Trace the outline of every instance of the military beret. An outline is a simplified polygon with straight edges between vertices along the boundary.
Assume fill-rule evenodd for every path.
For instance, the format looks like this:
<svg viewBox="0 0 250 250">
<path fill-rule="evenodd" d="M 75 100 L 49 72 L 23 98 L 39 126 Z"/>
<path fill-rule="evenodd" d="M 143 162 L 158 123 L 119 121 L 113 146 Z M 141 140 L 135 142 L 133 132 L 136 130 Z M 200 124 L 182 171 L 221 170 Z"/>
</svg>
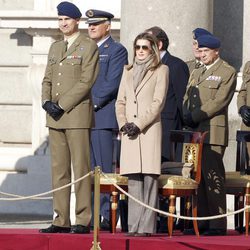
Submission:
<svg viewBox="0 0 250 250">
<path fill-rule="evenodd" d="M 220 47 L 220 40 L 216 37 L 212 35 L 202 35 L 197 38 L 198 46 L 199 48 L 206 47 L 211 49 L 215 49 Z"/>
<path fill-rule="evenodd" d="M 89 18 L 87 19 L 86 23 L 91 24 L 95 23 L 99 23 L 110 20 L 114 17 L 114 15 L 108 12 L 100 10 L 91 9 L 87 11 L 86 11 L 85 15 Z"/>
<path fill-rule="evenodd" d="M 58 11 L 58 15 L 62 16 L 66 16 L 70 17 L 74 19 L 80 18 L 82 15 L 82 14 L 78 8 L 77 6 L 72 3 L 65 1 L 58 4 L 57 9 Z"/>
<path fill-rule="evenodd" d="M 205 29 L 201 28 L 197 28 L 192 31 L 193 35 L 193 39 L 197 40 L 198 37 L 202 35 L 212 35 L 210 32 Z"/>
</svg>

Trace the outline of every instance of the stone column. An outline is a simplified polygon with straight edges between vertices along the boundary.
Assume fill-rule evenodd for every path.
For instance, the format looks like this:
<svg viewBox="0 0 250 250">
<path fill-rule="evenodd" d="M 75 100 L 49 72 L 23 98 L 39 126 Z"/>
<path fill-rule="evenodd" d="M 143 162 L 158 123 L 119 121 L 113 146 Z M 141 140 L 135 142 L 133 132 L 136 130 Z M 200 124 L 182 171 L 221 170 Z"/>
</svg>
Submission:
<svg viewBox="0 0 250 250">
<path fill-rule="evenodd" d="M 191 46 L 192 38 L 191 31 L 197 27 L 202 27 L 212 31 L 213 23 L 213 0 L 194 0 L 190 1 L 182 0 L 154 0 L 156 1 L 148 0 L 121 0 L 121 42 L 129 49 L 130 60 L 132 53 L 132 43 L 137 34 L 152 26 L 159 26 L 164 29 L 169 37 L 170 43 L 169 52 L 185 60 L 192 58 L 192 53 Z"/>
<path fill-rule="evenodd" d="M 29 76 L 32 93 L 32 148 L 34 153 L 40 155 L 45 154 L 48 146 L 47 140 L 48 130 L 45 126 L 45 113 L 42 109 L 41 104 L 41 91 L 42 81 L 44 74 L 47 61 L 47 56 L 49 47 L 53 41 L 52 36 L 45 36 L 42 31 L 37 30 L 33 31 L 34 30 L 29 30 L 25 32 L 33 36 L 33 45 L 31 53 L 32 57 L 32 63 L 29 69 Z"/>
</svg>

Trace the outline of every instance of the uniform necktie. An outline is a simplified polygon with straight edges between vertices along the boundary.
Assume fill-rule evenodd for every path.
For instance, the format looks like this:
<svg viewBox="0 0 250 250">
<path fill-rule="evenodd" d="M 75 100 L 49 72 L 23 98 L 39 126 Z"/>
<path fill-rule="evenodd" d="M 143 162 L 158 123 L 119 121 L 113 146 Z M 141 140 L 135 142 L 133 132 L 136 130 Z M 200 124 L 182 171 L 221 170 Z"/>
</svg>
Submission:
<svg viewBox="0 0 250 250">
<path fill-rule="evenodd" d="M 207 69 L 205 65 L 204 65 L 200 68 L 202 68 L 201 74 L 203 75 L 206 71 Z"/>
<path fill-rule="evenodd" d="M 195 69 L 196 69 L 200 68 L 203 64 L 201 62 L 197 62 L 195 65 Z"/>
<path fill-rule="evenodd" d="M 63 54 L 67 52 L 68 46 L 68 41 L 66 39 L 64 42 L 63 50 Z"/>
<path fill-rule="evenodd" d="M 199 79 L 204 75 L 207 69 L 205 65 L 204 64 L 201 68 L 200 66 L 200 72 Z"/>
</svg>

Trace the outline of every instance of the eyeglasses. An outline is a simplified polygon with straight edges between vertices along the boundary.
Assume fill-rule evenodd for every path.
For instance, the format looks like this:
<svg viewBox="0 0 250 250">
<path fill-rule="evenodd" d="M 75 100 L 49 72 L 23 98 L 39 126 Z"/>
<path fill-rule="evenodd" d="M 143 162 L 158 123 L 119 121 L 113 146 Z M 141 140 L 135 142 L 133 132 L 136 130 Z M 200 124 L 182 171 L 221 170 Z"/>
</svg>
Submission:
<svg viewBox="0 0 250 250">
<path fill-rule="evenodd" d="M 141 49 L 145 51 L 148 51 L 149 49 L 150 48 L 146 45 L 141 45 L 143 46 L 139 45 L 135 45 L 135 50 L 140 50 Z"/>
</svg>

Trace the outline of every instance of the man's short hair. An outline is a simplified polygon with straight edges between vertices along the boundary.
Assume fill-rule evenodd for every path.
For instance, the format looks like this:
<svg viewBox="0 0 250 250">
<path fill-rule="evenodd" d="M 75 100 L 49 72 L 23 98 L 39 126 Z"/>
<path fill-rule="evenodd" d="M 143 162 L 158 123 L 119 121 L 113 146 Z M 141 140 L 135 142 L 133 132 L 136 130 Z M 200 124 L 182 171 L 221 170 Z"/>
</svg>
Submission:
<svg viewBox="0 0 250 250">
<path fill-rule="evenodd" d="M 169 45 L 169 39 L 167 35 L 164 30 L 157 26 L 154 26 L 150 28 L 145 30 L 145 32 L 152 33 L 158 40 L 162 42 L 163 45 L 162 50 L 167 50 Z"/>
</svg>

